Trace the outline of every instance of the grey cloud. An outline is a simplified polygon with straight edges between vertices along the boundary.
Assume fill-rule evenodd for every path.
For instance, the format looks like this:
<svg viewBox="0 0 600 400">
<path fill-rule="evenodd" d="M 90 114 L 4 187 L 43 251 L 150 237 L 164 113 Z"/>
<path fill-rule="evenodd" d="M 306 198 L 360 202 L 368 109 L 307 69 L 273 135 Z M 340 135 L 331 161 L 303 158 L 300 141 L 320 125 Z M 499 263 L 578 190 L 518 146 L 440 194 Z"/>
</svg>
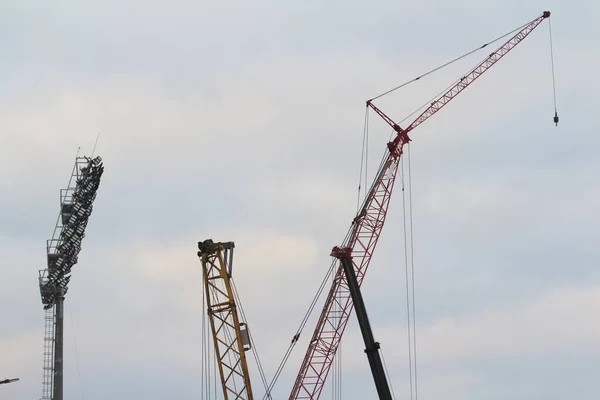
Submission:
<svg viewBox="0 0 600 400">
<path fill-rule="evenodd" d="M 82 372 L 86 397 L 159 398 L 175 393 L 182 398 L 196 396 L 199 388 L 201 291 L 194 241 L 210 237 L 237 241 L 236 281 L 267 371 L 273 372 L 329 264 L 329 249 L 343 238 L 355 208 L 364 100 L 481 42 L 469 32 L 503 33 L 516 13 L 528 20 L 530 11 L 514 10 L 523 3 L 479 4 L 463 1 L 452 10 L 435 1 L 415 7 L 388 3 L 275 5 L 274 1 L 249 5 L 180 3 L 166 11 L 154 4 L 120 3 L 126 12 L 118 15 L 114 4 L 104 3 L 91 10 L 80 5 L 11 12 L 4 42 L 13 50 L 3 67 L 0 128 L 1 182 L 11 190 L 0 193 L 1 250 L 8 260 L 0 270 L 1 303 L 16 304 L 5 314 L 11 348 L 2 349 L 25 380 L 5 391 L 10 398 L 38 396 L 41 371 L 42 315 L 35 277 L 44 260 L 44 243 L 56 218 L 58 189 L 66 183 L 77 145 L 89 152 L 97 131 L 102 131 L 97 153 L 105 159 L 106 170 L 67 300 L 73 317 L 79 354 L 77 367 L 74 347 L 68 347 L 68 392 L 77 395 L 77 372 Z M 593 4 L 584 18 L 559 5 L 554 8 L 561 126 L 553 127 L 545 35 L 542 29 L 493 72 L 415 133 L 411 149 L 414 195 L 418 322 L 420 327 L 445 318 L 475 317 L 490 309 L 518 310 L 553 289 L 567 284 L 597 286 L 595 235 L 597 123 L 592 119 L 597 82 L 576 71 L 580 64 L 593 65 L 596 56 L 586 48 L 593 37 L 585 19 L 594 19 Z M 530 373 L 542 364 L 591 363 L 593 356 L 580 356 L 581 349 L 566 349 L 535 359 L 524 360 L 515 350 L 512 363 L 489 358 L 477 364 L 448 365 L 435 361 L 423 371 L 422 393 L 459 391 L 477 399 L 514 385 L 515 398 L 533 398 L 562 390 L 561 378 L 593 393 L 593 380 L 579 370 Z M 363 290 L 379 337 L 388 321 L 404 322 L 403 259 L 401 192 L 398 183 L 385 230 Z M 459 65 L 380 104 L 396 118 L 414 109 L 465 69 Z M 366 392 L 371 388 L 355 319 L 351 318 L 344 356 L 348 362 L 346 393 L 360 393 L 350 382 L 359 382 Z M 313 315 L 276 390 L 284 397 L 296 373 L 317 315 Z M 390 132 L 372 116 L 369 171 L 374 172 Z M 389 361 L 399 385 L 406 385 L 405 356 L 396 352 Z M 532 376 L 531 385 L 505 373 L 510 369 Z M 405 342 L 395 338 L 385 340 L 386 349 L 394 342 L 399 353 Z M 259 394 L 261 385 L 253 367 L 254 386 Z M 534 3 L 531 18 L 545 7 Z M 248 247 L 261 248 L 258 257 Z"/>
</svg>

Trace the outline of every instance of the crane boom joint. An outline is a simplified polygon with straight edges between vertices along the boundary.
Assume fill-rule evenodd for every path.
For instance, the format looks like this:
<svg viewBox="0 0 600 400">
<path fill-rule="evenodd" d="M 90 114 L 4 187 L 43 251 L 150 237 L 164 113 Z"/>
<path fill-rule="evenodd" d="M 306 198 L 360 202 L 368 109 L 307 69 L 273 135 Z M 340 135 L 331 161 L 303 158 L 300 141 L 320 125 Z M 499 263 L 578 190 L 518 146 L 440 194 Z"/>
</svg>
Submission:
<svg viewBox="0 0 600 400">
<path fill-rule="evenodd" d="M 335 246 L 332 250 L 330 255 L 338 259 L 351 259 L 352 257 L 351 252 L 352 254 L 352 248 L 350 247 L 344 247 Z"/>
</svg>

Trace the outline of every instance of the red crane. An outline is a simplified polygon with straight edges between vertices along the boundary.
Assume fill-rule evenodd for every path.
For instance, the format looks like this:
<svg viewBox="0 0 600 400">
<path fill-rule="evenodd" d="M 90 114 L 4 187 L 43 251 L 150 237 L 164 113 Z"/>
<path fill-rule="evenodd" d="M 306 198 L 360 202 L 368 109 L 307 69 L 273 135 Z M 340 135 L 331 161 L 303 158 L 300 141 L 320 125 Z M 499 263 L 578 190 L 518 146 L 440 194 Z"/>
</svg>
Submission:
<svg viewBox="0 0 600 400">
<path fill-rule="evenodd" d="M 396 132 L 395 138 L 387 144 L 388 154 L 377 173 L 374 181 L 357 215 L 353 220 L 347 236 L 341 247 L 351 249 L 353 257 L 352 261 L 359 285 L 361 284 L 369 265 L 383 227 L 404 145 L 410 141 L 408 133 L 431 117 L 447 104 L 529 35 L 542 21 L 550 16 L 550 11 L 545 11 L 542 15 L 527 24 L 488 57 L 464 76 L 453 86 L 434 101 L 406 128 L 402 128 L 373 104 L 371 100 L 367 101 L 367 105 L 383 118 Z M 350 291 L 342 267 L 338 266 L 334 279 L 291 393 L 288 399 L 318 399 L 322 391 L 353 307 Z"/>
</svg>

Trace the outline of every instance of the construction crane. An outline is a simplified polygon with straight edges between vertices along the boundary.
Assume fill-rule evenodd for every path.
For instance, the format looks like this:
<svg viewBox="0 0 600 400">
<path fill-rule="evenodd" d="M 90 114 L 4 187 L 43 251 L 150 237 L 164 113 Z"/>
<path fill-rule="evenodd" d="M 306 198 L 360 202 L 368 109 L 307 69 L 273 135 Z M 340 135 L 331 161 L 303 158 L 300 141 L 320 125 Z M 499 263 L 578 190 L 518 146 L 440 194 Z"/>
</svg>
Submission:
<svg viewBox="0 0 600 400">
<path fill-rule="evenodd" d="M 215 242 L 210 239 L 198 243 L 198 256 L 201 260 L 207 304 L 207 313 L 209 317 L 224 399 L 252 400 L 253 398 L 248 367 L 245 352 L 251 348 L 249 334 L 246 324 L 240 321 L 231 281 L 234 242 Z"/>
<path fill-rule="evenodd" d="M 347 249 L 352 252 L 352 266 L 359 287 L 362 283 L 383 228 L 403 148 L 410 140 L 408 133 L 431 117 L 452 100 L 529 35 L 541 22 L 550 17 L 550 11 L 545 11 L 542 15 L 520 28 L 518 32 L 474 68 L 462 77 L 448 90 L 437 98 L 407 127 L 403 128 L 373 104 L 373 99 L 366 102 L 367 106 L 373 110 L 388 124 L 392 127 L 396 135 L 394 139 L 387 144 L 387 155 L 382 163 L 358 213 L 352 222 L 349 232 L 340 248 Z M 346 258 L 340 259 L 342 265 L 338 266 L 324 305 L 290 395 L 288 399 L 319 399 L 353 308 L 352 295 L 343 266 Z M 555 110 L 554 122 L 558 124 L 558 115 Z"/>
<path fill-rule="evenodd" d="M 1 379 L 0 384 L 6 384 L 15 382 L 19 381 L 19 378 L 10 378 L 12 379 L 8 379 L 2 380 Z"/>
</svg>

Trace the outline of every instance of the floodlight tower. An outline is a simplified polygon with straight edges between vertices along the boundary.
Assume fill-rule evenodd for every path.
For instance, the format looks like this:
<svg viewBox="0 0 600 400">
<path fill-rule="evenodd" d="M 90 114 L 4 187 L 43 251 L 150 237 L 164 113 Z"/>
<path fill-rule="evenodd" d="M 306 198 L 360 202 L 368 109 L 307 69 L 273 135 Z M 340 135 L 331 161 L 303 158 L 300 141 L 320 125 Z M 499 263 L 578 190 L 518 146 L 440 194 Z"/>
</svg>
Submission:
<svg viewBox="0 0 600 400">
<path fill-rule="evenodd" d="M 64 300 L 67 292 L 71 269 L 76 264 L 82 241 L 85 235 L 85 229 L 92 211 L 92 207 L 104 168 L 100 157 L 77 157 L 67 188 L 60 191 L 60 212 L 55 227 L 52 238 L 47 241 L 47 269 L 39 271 L 39 284 L 43 307 L 46 312 L 45 317 L 44 358 L 42 400 L 63 400 L 63 320 Z"/>
</svg>

